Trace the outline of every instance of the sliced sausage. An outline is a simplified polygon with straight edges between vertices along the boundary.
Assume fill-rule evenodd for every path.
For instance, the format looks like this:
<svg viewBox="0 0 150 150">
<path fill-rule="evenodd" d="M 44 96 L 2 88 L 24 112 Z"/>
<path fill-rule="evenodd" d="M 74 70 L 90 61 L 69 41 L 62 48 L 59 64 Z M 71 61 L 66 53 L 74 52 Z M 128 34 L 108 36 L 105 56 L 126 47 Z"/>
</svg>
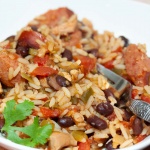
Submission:
<svg viewBox="0 0 150 150">
<path fill-rule="evenodd" d="M 77 30 L 72 33 L 67 36 L 69 36 L 69 40 L 68 40 L 65 42 L 65 46 L 76 46 L 80 41 L 82 37 L 82 32 L 79 30 Z"/>
<path fill-rule="evenodd" d="M 54 27 L 58 25 L 65 19 L 67 20 L 68 19 L 74 14 L 72 11 L 65 7 L 61 7 L 63 8 L 59 8 L 54 10 L 50 10 L 44 14 L 42 15 L 41 16 L 41 17 L 34 19 L 37 20 L 39 23 L 39 25 L 43 25 L 44 24 L 49 26 L 50 27 Z"/>
<path fill-rule="evenodd" d="M 38 49 L 39 48 L 39 44 L 35 41 L 38 40 L 44 41 L 44 39 L 43 35 L 35 31 L 31 31 L 33 30 L 29 31 L 23 31 L 19 37 L 17 45 L 19 46 L 31 48 Z"/>
<path fill-rule="evenodd" d="M 37 28 L 42 25 L 46 25 L 53 29 L 54 28 L 60 27 L 62 30 L 62 26 L 60 26 L 64 23 L 68 23 L 67 22 L 69 19 L 74 13 L 72 11 L 65 7 L 60 8 L 55 10 L 50 10 L 44 14 L 34 20 L 39 22 L 38 23 L 36 26 L 36 28 Z M 64 40 L 65 46 L 76 46 L 79 42 L 82 36 L 82 32 L 78 30 L 75 30 L 76 24 L 77 23 L 73 23 L 73 28 L 65 33 L 70 33 L 68 34 L 67 35 L 67 39 L 69 36 L 69 40 L 65 41 Z M 31 25 L 30 23 L 29 26 L 33 27 L 32 23 Z M 60 33 L 60 34 L 64 34 L 62 33 L 64 32 Z M 69 25 L 68 28 L 70 25 L 69 23 Z M 65 28 L 64 30 L 66 30 Z M 35 29 L 35 26 L 34 27 Z"/>
<path fill-rule="evenodd" d="M 129 45 L 124 53 L 124 57 L 126 69 L 127 73 L 129 76 L 131 80 L 135 85 L 139 86 L 143 86 L 147 84 L 148 84 L 147 81 L 147 75 L 150 71 L 150 60 L 146 55 L 146 54 L 139 49 L 138 48 L 136 45 L 132 44 L 130 45 Z"/>
<path fill-rule="evenodd" d="M 18 62 L 17 60 L 19 56 L 20 55 L 14 54 L 16 53 L 11 53 L 5 50 L 2 50 L 0 53 L 0 81 L 5 85 L 9 87 L 13 87 L 15 84 L 16 83 L 18 82 L 19 84 L 22 80 L 23 82 L 23 80 L 20 74 L 17 75 L 17 76 L 10 80 L 8 79 L 9 69 L 11 67 L 15 70 L 18 66 Z"/>
<path fill-rule="evenodd" d="M 77 21 L 78 23 L 77 18 L 77 17 L 78 16 L 74 15 L 66 21 L 61 23 L 61 24 L 53 28 L 52 29 L 52 33 L 55 35 L 66 35 L 66 34 L 74 32 L 77 26 Z"/>
<path fill-rule="evenodd" d="M 43 35 L 35 31 L 31 31 L 33 30 L 29 31 L 23 31 L 19 37 L 17 44 L 16 51 L 16 53 L 23 57 L 26 57 L 29 53 L 29 48 L 39 49 L 38 48 L 40 47 L 36 40 L 44 41 L 45 39 Z"/>
<path fill-rule="evenodd" d="M 64 57 L 67 58 L 68 61 L 72 61 L 73 58 L 72 53 L 70 50 L 66 49 L 65 49 L 63 53 L 61 54 L 64 59 Z"/>
</svg>

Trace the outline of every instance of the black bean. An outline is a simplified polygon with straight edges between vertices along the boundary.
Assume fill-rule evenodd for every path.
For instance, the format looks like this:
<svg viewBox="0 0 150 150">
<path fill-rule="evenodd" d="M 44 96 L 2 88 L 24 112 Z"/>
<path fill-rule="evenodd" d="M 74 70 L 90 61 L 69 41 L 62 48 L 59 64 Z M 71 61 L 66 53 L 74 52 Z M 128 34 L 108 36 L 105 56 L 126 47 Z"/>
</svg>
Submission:
<svg viewBox="0 0 150 150">
<path fill-rule="evenodd" d="M 106 99 L 107 97 L 107 101 L 109 96 L 116 98 L 115 97 L 112 91 L 110 90 L 112 89 L 106 89 L 102 91 L 104 92 Z"/>
<path fill-rule="evenodd" d="M 126 37 L 122 36 L 119 37 L 124 41 L 124 47 L 127 47 L 129 45 L 129 41 Z"/>
<path fill-rule="evenodd" d="M 107 125 L 106 121 L 96 116 L 89 116 L 91 117 L 87 118 L 86 122 L 87 120 L 87 124 L 88 123 L 93 127 L 99 130 L 103 130 L 107 128 L 108 125 Z"/>
<path fill-rule="evenodd" d="M 29 53 L 29 49 L 26 47 L 18 46 L 16 49 L 16 53 L 22 56 L 22 57 L 26 57 Z"/>
<path fill-rule="evenodd" d="M 47 84 L 51 87 L 56 90 L 60 90 L 61 88 L 61 87 L 56 81 L 56 75 L 54 76 L 50 76 L 46 78 L 47 80 Z"/>
<path fill-rule="evenodd" d="M 86 51 L 88 52 L 87 53 L 93 54 L 95 57 L 98 57 L 98 49 L 90 49 Z"/>
<path fill-rule="evenodd" d="M 59 75 L 57 75 L 56 78 L 56 82 L 62 87 L 67 87 L 72 85 L 71 82 L 64 77 Z"/>
<path fill-rule="evenodd" d="M 31 25 L 33 26 L 30 26 L 33 31 L 37 31 L 38 29 L 39 28 L 35 25 Z"/>
<path fill-rule="evenodd" d="M 105 147 L 107 150 L 113 150 L 112 144 L 112 140 L 110 140 L 106 142 Z"/>
<path fill-rule="evenodd" d="M 0 118 L 0 131 L 4 125 L 5 121 L 3 118 Z"/>
<path fill-rule="evenodd" d="M 150 122 L 144 121 L 144 123 L 148 126 L 150 126 Z"/>
<path fill-rule="evenodd" d="M 106 117 L 110 115 L 114 112 L 114 109 L 112 105 L 108 102 L 104 103 L 103 101 L 102 103 L 98 104 L 96 108 L 96 111 L 102 115 Z"/>
<path fill-rule="evenodd" d="M 63 39 L 67 37 L 66 35 L 60 35 L 60 39 Z"/>
<path fill-rule="evenodd" d="M 73 117 L 66 116 L 58 119 L 58 123 L 61 127 L 66 128 L 74 125 L 75 124 L 73 119 L 71 118 Z"/>
<path fill-rule="evenodd" d="M 1 93 L 0 95 L 0 99 L 3 99 L 5 97 L 5 93 Z"/>
<path fill-rule="evenodd" d="M 15 36 L 13 35 L 11 36 L 10 36 L 5 40 L 10 40 L 8 41 L 13 42 L 15 40 Z"/>
<path fill-rule="evenodd" d="M 120 108 L 127 108 L 127 103 L 130 99 L 132 91 L 132 87 L 127 87 L 129 88 L 126 88 L 122 95 L 121 95 L 119 100 L 117 102 L 117 106 Z"/>
<path fill-rule="evenodd" d="M 66 48 L 62 54 L 62 58 L 63 57 L 67 58 L 68 61 L 71 61 L 73 59 L 72 52 L 69 50 L 67 49 Z"/>
<path fill-rule="evenodd" d="M 133 115 L 132 112 L 127 109 L 122 110 L 124 111 L 123 118 L 125 121 L 130 121 L 130 119 L 132 116 Z"/>
<path fill-rule="evenodd" d="M 86 133 L 88 137 L 88 138 L 93 137 L 94 133 L 95 132 L 91 133 Z"/>
<path fill-rule="evenodd" d="M 143 128 L 143 125 L 141 119 L 137 118 L 135 118 L 132 125 L 133 133 L 134 135 L 138 135 L 142 132 Z"/>
</svg>

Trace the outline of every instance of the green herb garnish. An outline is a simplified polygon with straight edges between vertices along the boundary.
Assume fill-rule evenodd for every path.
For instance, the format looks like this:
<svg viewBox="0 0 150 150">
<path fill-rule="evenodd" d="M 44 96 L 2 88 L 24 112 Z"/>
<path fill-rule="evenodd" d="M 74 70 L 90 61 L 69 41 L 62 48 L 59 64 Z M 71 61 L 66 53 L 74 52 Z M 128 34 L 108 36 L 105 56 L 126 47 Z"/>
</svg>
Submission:
<svg viewBox="0 0 150 150">
<path fill-rule="evenodd" d="M 16 143 L 21 144 L 26 146 L 35 147 L 39 145 L 39 144 L 43 145 L 47 142 L 47 138 L 49 137 L 52 132 L 52 126 L 49 124 L 47 124 L 41 127 L 39 124 L 39 120 L 38 117 L 35 117 L 33 122 L 31 125 L 24 127 L 18 127 L 14 126 L 14 123 L 17 121 L 21 121 L 25 119 L 32 113 L 32 109 L 34 108 L 34 103 L 30 101 L 26 100 L 23 103 L 17 104 L 15 100 L 11 100 L 6 103 L 6 107 L 4 109 L 3 113 L 5 121 L 5 123 L 2 129 L 3 132 L 4 130 L 7 134 L 7 138 L 12 141 Z M 27 135 L 22 137 L 21 137 L 15 132 L 19 131 L 25 135 Z"/>
</svg>

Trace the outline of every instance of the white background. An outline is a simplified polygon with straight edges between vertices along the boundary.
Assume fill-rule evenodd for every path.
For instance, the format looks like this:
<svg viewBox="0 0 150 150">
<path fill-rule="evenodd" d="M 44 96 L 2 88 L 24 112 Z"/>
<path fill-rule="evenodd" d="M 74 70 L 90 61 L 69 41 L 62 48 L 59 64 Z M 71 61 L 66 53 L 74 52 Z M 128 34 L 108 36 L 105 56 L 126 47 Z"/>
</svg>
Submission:
<svg viewBox="0 0 150 150">
<path fill-rule="evenodd" d="M 53 9 L 62 6 L 67 6 L 72 9 L 77 13 L 80 19 L 84 17 L 88 18 L 93 22 L 95 29 L 102 33 L 105 30 L 113 31 L 116 36 L 123 35 L 130 39 L 131 43 L 145 43 L 147 46 L 147 50 L 150 51 L 150 5 L 129 0 L 0 0 L 0 41 L 5 39 L 6 37 L 16 33 L 19 29 L 27 24 L 31 20 L 36 16 L 43 13 L 49 9 Z"/>
</svg>

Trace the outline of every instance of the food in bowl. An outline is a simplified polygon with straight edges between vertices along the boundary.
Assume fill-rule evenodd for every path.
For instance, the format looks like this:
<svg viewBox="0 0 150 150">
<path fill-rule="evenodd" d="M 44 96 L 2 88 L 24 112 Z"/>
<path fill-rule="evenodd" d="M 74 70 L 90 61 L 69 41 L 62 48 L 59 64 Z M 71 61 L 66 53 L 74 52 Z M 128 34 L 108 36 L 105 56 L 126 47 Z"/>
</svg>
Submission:
<svg viewBox="0 0 150 150">
<path fill-rule="evenodd" d="M 122 148 L 131 146 L 141 141 L 150 134 L 149 124 L 136 116 L 126 107 L 121 107 L 120 103 L 123 99 L 122 95 L 119 98 L 110 85 L 109 82 L 103 75 L 99 74 L 96 68 L 96 63 L 100 63 L 111 70 L 130 81 L 133 85 L 132 98 L 142 100 L 150 103 L 150 89 L 149 82 L 150 68 L 148 64 L 150 60 L 146 55 L 146 49 L 145 45 L 139 44 L 131 44 L 125 36 L 115 37 L 113 33 L 106 31 L 100 35 L 94 28 L 92 24 L 87 18 L 79 21 L 76 14 L 67 8 L 59 8 L 55 10 L 50 10 L 44 14 L 39 16 L 33 20 L 25 27 L 20 30 L 15 36 L 11 36 L 0 43 L 0 78 L 1 84 L 0 89 L 1 95 L 0 114 L 0 128 L 3 136 L 16 143 L 36 148 L 56 150 L 63 149 L 86 150 L 108 148 Z"/>
</svg>

